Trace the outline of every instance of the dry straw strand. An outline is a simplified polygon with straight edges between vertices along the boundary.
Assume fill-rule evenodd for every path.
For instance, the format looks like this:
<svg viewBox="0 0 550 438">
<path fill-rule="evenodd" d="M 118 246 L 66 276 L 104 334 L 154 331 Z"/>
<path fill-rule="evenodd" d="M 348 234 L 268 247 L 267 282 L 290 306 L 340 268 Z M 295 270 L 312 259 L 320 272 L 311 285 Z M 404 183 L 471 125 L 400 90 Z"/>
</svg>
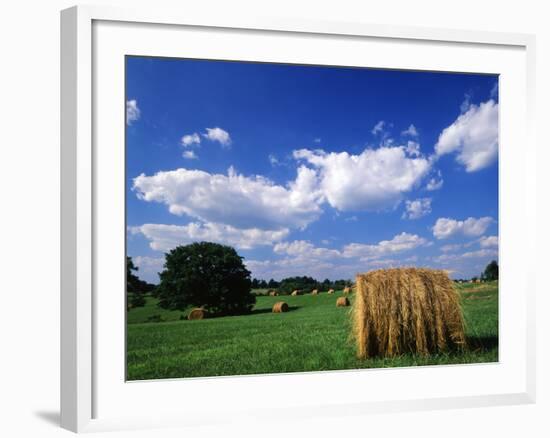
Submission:
<svg viewBox="0 0 550 438">
<path fill-rule="evenodd" d="M 357 353 L 359 358 L 378 356 L 389 357 L 409 353 L 413 353 L 423 355 L 465 347 L 464 323 L 458 294 L 445 271 L 413 268 L 380 269 L 357 276 L 357 293 L 352 312 L 354 337 L 357 343 Z"/>
<path fill-rule="evenodd" d="M 281 302 L 283 301 L 279 302 L 278 302 L 273 305 L 272 310 L 273 313 L 280 313 L 287 312 L 289 309 L 288 304 L 285 302 Z"/>
</svg>

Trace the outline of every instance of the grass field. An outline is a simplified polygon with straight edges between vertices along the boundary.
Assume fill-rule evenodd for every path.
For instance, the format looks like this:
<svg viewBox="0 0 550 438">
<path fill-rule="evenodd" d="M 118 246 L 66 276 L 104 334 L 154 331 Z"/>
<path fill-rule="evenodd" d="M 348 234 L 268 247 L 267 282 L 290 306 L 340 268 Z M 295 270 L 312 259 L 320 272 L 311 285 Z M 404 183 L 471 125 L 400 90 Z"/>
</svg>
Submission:
<svg viewBox="0 0 550 438">
<path fill-rule="evenodd" d="M 343 293 L 296 296 L 259 296 L 253 314 L 194 321 L 181 320 L 182 312 L 168 311 L 158 308 L 154 299 L 148 296 L 146 306 L 128 311 L 127 350 L 127 376 L 131 380 L 313 371 L 440 364 L 473 363 L 498 361 L 498 283 L 484 284 L 467 284 L 457 286 L 462 298 L 469 349 L 461 353 L 443 354 L 421 357 L 411 355 L 363 360 L 356 359 L 354 346 L 349 337 L 349 308 L 335 308 L 335 301 Z M 290 312 L 281 314 L 271 314 L 273 302 L 285 300 L 290 307 Z"/>
</svg>

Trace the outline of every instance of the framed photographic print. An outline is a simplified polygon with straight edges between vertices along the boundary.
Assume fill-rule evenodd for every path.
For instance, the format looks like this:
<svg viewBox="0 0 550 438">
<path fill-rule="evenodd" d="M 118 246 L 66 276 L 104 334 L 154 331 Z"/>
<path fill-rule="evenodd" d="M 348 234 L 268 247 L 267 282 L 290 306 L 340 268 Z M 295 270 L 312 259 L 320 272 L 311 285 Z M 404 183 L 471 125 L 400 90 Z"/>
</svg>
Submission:
<svg viewBox="0 0 550 438">
<path fill-rule="evenodd" d="M 77 6 L 62 12 L 62 426 L 75 431 L 186 425 L 268 418 L 273 409 L 297 417 L 530 402 L 534 401 L 533 276 L 529 259 L 535 235 L 534 145 L 531 124 L 533 105 L 533 40 L 532 36 L 291 20 L 202 17 L 184 14 Z"/>
</svg>

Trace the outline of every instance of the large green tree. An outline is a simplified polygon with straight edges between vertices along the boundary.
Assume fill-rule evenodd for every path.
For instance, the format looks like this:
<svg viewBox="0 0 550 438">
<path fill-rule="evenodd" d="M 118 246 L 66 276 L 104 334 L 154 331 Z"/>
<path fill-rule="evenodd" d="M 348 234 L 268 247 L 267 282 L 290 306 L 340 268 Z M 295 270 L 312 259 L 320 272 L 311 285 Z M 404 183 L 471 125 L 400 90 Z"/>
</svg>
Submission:
<svg viewBox="0 0 550 438">
<path fill-rule="evenodd" d="M 144 306 L 146 301 L 144 295 L 147 291 L 149 285 L 140 279 L 133 273 L 138 271 L 138 267 L 135 266 L 131 257 L 127 256 L 126 259 L 126 275 L 127 307 L 129 309 Z"/>
<path fill-rule="evenodd" d="M 255 302 L 255 297 L 251 292 L 250 272 L 245 268 L 242 259 L 233 248 L 215 243 L 201 242 L 177 247 L 166 254 L 164 269 L 160 274 L 160 283 L 157 289 L 157 296 L 161 307 L 174 310 L 183 310 L 190 306 L 201 306 L 211 313 L 219 315 L 231 315 L 247 313 L 251 310 Z"/>
<path fill-rule="evenodd" d="M 485 280 L 490 281 L 498 280 L 499 276 L 499 269 L 497 261 L 494 260 L 489 263 L 485 269 L 483 276 Z"/>
</svg>

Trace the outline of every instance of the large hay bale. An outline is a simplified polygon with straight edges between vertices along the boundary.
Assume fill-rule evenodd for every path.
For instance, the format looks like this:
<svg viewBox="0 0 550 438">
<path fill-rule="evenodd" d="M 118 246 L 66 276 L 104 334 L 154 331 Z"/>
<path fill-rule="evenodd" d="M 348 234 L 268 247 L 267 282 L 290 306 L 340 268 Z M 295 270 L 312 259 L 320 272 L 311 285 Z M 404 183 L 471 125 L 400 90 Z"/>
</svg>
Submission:
<svg viewBox="0 0 550 438">
<path fill-rule="evenodd" d="M 287 312 L 289 309 L 288 303 L 280 301 L 282 302 L 278 302 L 273 305 L 272 310 L 273 313 L 280 313 Z"/>
<path fill-rule="evenodd" d="M 318 291 L 317 289 L 313 289 L 311 292 L 311 295 L 318 295 Z"/>
<path fill-rule="evenodd" d="M 427 355 L 431 353 L 465 347 L 464 323 L 458 294 L 446 272 L 439 270 L 407 268 L 377 270 L 357 276 L 357 294 L 353 309 L 353 331 L 357 344 L 357 353 L 359 358 L 366 358 L 376 356 L 384 356 L 388 357 L 408 353 Z"/>
<path fill-rule="evenodd" d="M 208 313 L 205 309 L 201 308 L 194 308 L 189 312 L 188 316 L 188 320 L 198 320 L 207 318 L 208 314 Z"/>
<path fill-rule="evenodd" d="M 334 294 L 335 290 L 334 292 L 334 289 L 329 289 L 327 293 L 330 294 Z"/>
<path fill-rule="evenodd" d="M 344 294 L 349 294 L 351 292 L 351 288 L 347 286 L 346 286 L 343 291 Z"/>
<path fill-rule="evenodd" d="M 350 305 L 350 303 L 349 298 L 341 296 L 343 297 L 339 297 L 336 301 L 336 307 L 346 307 Z"/>
<path fill-rule="evenodd" d="M 297 290 L 294 290 L 291 294 L 291 296 L 297 296 L 301 293 Z"/>
<path fill-rule="evenodd" d="M 269 296 L 278 296 L 278 295 L 277 291 L 273 290 L 270 290 L 269 292 Z"/>
</svg>

